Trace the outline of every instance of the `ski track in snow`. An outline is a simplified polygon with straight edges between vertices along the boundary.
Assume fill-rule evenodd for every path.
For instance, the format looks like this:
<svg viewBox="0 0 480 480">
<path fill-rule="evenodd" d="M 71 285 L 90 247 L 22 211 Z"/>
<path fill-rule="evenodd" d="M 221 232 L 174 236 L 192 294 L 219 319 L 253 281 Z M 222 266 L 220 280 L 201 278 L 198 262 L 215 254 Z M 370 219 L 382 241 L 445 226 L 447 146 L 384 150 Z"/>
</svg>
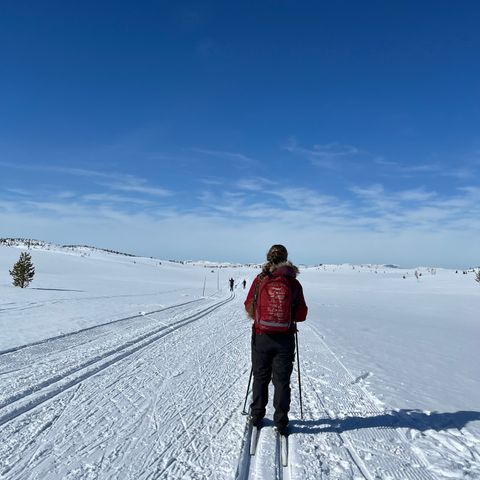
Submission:
<svg viewBox="0 0 480 480">
<path fill-rule="evenodd" d="M 176 305 L 172 305 L 155 310 L 113 320 L 103 323 L 101 323 L 75 331 L 62 334 L 52 337 L 33 342 L 8 349 L 0 351 L 0 356 L 12 353 L 27 348 L 47 343 L 51 343 L 56 340 L 79 335 L 81 333 L 93 330 L 99 329 L 103 327 L 112 325 L 116 323 L 130 321 L 128 320 L 138 319 L 152 314 L 157 313 L 204 300 L 204 298 L 201 298 L 193 300 Z M 63 346 L 57 344 L 55 347 L 57 350 Z"/>
<path fill-rule="evenodd" d="M 279 442 L 271 424 L 272 410 L 270 402 L 265 425 L 261 430 L 255 456 L 249 456 L 250 433 L 241 411 L 250 369 L 249 356 L 249 325 L 242 308 L 243 294 L 184 303 L 146 314 L 115 320 L 76 332 L 23 346 L 0 355 L 0 478 L 4 480 L 67 479 L 158 479 L 315 480 L 319 479 L 346 480 L 437 480 L 449 478 L 480 479 L 480 442 L 464 428 L 422 432 L 378 421 L 389 414 L 382 405 L 348 369 L 323 339 L 313 322 L 306 322 L 299 333 L 304 419 L 300 420 L 296 367 L 292 379 L 291 433 L 289 437 L 289 465 L 281 466 Z"/>
<path fill-rule="evenodd" d="M 5 311 L 22 311 L 36 308 L 40 308 L 57 304 L 77 302 L 86 302 L 90 303 L 97 300 L 103 302 L 107 300 L 123 298 L 154 297 L 160 294 L 165 294 L 177 292 L 178 289 L 175 290 L 149 293 L 138 293 L 114 295 L 88 296 L 84 296 L 77 298 L 71 298 L 71 297 L 55 299 L 46 301 L 38 301 L 18 304 L 15 302 L 0 303 L 0 312 Z M 78 289 L 79 294 L 83 292 Z"/>
<path fill-rule="evenodd" d="M 314 325 L 305 323 L 305 329 L 313 334 L 302 335 L 305 362 L 302 362 L 302 376 L 305 382 L 304 394 L 309 420 L 297 424 L 294 431 L 337 436 L 329 441 L 322 455 L 322 470 L 325 474 L 325 478 L 364 478 L 368 480 L 381 479 L 435 480 L 445 478 L 480 478 L 480 442 L 465 429 L 461 432 L 453 425 L 441 432 L 435 432 L 450 446 L 455 442 L 454 438 L 459 436 L 470 440 L 470 447 L 463 460 L 463 466 L 456 471 L 444 469 L 435 462 L 431 462 L 424 452 L 429 449 L 420 448 L 410 441 L 415 430 L 415 422 L 411 421 L 412 429 L 396 427 L 394 418 L 373 395 L 368 392 L 323 339 Z M 337 452 L 330 452 L 331 445 L 338 446 L 347 451 L 353 462 L 345 462 L 345 456 L 336 458 Z M 297 455 L 308 456 L 309 444 L 305 443 L 303 447 L 297 450 Z M 309 461 L 305 457 L 303 465 Z M 298 478 L 307 478 L 306 474 Z M 316 412 L 316 418 L 311 414 Z M 472 462 L 472 456 L 477 461 Z"/>
<path fill-rule="evenodd" d="M 314 410 L 322 413 L 324 422 L 338 438 L 336 443 L 347 451 L 353 462 L 349 467 L 354 469 L 349 474 L 368 480 L 396 478 L 418 480 L 434 480 L 435 478 L 429 471 L 427 464 L 415 455 L 408 444 L 395 429 L 386 427 L 342 431 L 341 420 L 347 417 L 358 417 L 365 418 L 381 415 L 385 412 L 379 408 L 378 402 L 355 382 L 355 378 L 323 340 L 314 327 L 308 326 L 315 334 L 315 345 L 316 355 L 309 358 L 315 358 L 315 366 L 311 359 L 305 369 L 307 384 L 306 389 L 310 394 L 308 402 L 313 402 L 315 406 Z M 326 466 L 326 471 L 341 470 L 338 465 Z M 322 419 L 317 417 L 318 423 L 322 426 Z M 320 381 L 317 377 L 320 372 Z M 306 348 L 310 348 L 307 342 Z M 342 466 L 341 460 L 338 464 Z"/>
<path fill-rule="evenodd" d="M 8 371 L 9 375 L 2 379 L 11 394 L 5 398 L 0 393 L 0 426 L 34 407 L 106 368 L 175 330 L 200 319 L 207 314 L 223 305 L 225 299 L 207 307 L 189 314 L 177 320 L 175 315 L 170 323 L 165 323 L 154 319 L 157 324 L 155 328 L 143 321 L 140 328 L 134 324 L 135 337 L 130 334 L 132 327 L 127 325 L 123 332 L 109 328 L 112 324 L 96 329 L 96 336 L 89 335 L 89 340 L 83 340 L 84 335 L 79 334 L 69 339 L 73 344 L 65 348 L 55 349 L 55 342 L 31 346 L 33 356 L 29 350 L 23 351 L 16 355 L 13 361 L 8 358 L 3 360 L 18 366 Z M 32 357 L 40 357 L 40 362 L 32 361 Z M 86 356 L 89 360 L 83 361 Z M 103 330 L 100 334 L 97 330 Z"/>
<path fill-rule="evenodd" d="M 384 424 L 378 421 L 388 414 L 379 401 L 365 389 L 330 347 L 312 324 L 306 323 L 302 327 L 300 347 L 302 367 L 304 420 L 300 420 L 300 409 L 296 379 L 296 367 L 292 377 L 292 405 L 290 414 L 289 463 L 286 468 L 281 467 L 279 452 L 269 420 L 273 417 L 273 409 L 267 409 L 266 426 L 261 429 L 255 457 L 249 455 L 250 438 L 251 432 L 246 428 L 236 473 L 236 480 L 276 479 L 281 480 L 305 479 L 360 480 L 435 480 L 455 478 L 480 478 L 480 441 L 463 428 L 461 432 L 452 425 L 447 431 L 438 432 L 432 431 L 422 434 L 423 445 L 413 443 L 415 429 L 400 428 Z M 445 450 L 455 450 L 449 461 L 443 460 Z M 431 445 L 432 436 L 438 446 L 443 439 L 442 452 Z M 430 449 L 431 464 L 425 454 Z M 457 469 L 451 469 L 456 462 Z M 270 389 L 270 399 L 274 392 Z"/>
</svg>

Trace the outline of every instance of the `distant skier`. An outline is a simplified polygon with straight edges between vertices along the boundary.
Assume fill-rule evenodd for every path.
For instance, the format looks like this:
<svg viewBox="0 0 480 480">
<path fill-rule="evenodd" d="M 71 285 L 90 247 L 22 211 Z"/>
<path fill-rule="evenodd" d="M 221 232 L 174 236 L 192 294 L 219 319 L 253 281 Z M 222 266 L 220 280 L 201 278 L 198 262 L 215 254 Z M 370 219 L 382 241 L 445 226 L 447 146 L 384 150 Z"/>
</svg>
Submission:
<svg viewBox="0 0 480 480">
<path fill-rule="evenodd" d="M 251 420 L 254 426 L 260 426 L 265 413 L 268 400 L 268 386 L 272 378 L 275 392 L 273 402 L 275 410 L 273 421 L 279 433 L 283 435 L 288 434 L 289 413 L 291 397 L 290 379 L 294 363 L 296 322 L 305 321 L 308 310 L 304 299 L 302 286 L 296 278 L 299 272 L 297 267 L 288 261 L 288 250 L 282 245 L 273 245 L 267 253 L 267 262 L 263 265 L 262 272 L 255 278 L 245 301 L 245 309 L 253 321 L 251 351 L 253 374 L 253 397 L 250 410 Z"/>
<path fill-rule="evenodd" d="M 246 280 L 243 280 L 242 285 L 243 285 L 243 289 L 247 288 L 246 287 Z"/>
<path fill-rule="evenodd" d="M 231 278 L 229 280 L 230 291 L 233 291 L 234 285 L 234 280 L 235 279 Z"/>
</svg>

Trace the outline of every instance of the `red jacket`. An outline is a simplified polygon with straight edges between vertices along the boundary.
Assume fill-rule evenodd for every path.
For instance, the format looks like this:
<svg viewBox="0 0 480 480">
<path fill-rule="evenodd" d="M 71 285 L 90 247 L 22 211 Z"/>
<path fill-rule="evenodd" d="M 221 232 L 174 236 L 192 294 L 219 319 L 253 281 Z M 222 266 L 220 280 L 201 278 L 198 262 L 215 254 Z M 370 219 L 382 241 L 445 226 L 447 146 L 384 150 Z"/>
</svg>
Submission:
<svg viewBox="0 0 480 480">
<path fill-rule="evenodd" d="M 293 327 L 293 331 L 295 331 L 295 323 L 305 321 L 308 312 L 308 308 L 304 300 L 303 289 L 300 283 L 296 278 L 298 269 L 289 262 L 285 262 L 285 263 L 273 266 L 270 270 L 271 276 L 284 276 L 288 278 L 292 287 L 293 307 L 292 313 Z M 246 299 L 244 303 L 246 311 L 250 316 L 249 308 L 252 304 L 257 286 L 266 276 L 258 275 L 253 282 L 251 286 Z M 255 325 L 255 333 L 261 334 L 257 327 Z"/>
</svg>

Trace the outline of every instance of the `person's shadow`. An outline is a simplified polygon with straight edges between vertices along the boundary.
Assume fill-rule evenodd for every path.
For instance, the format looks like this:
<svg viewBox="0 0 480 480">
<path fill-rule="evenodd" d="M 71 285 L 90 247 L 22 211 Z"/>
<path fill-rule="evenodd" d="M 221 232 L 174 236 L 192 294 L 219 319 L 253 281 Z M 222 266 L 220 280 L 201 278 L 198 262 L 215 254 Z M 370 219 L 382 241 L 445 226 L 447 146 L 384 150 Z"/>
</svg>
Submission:
<svg viewBox="0 0 480 480">
<path fill-rule="evenodd" d="M 364 417 L 356 416 L 347 416 L 343 418 L 332 419 L 328 418 L 308 421 L 300 420 L 295 420 L 290 423 L 292 433 L 312 434 L 329 432 L 340 433 L 347 431 L 371 428 L 387 427 L 390 428 L 407 428 L 421 431 L 430 430 L 434 430 L 438 431 L 450 429 L 460 429 L 466 426 L 469 422 L 476 421 L 480 421 L 480 412 L 474 411 L 462 411 L 447 413 L 442 413 L 436 412 L 428 413 L 417 410 L 402 409 L 375 416 Z"/>
<path fill-rule="evenodd" d="M 48 288 L 34 287 L 30 287 L 30 290 L 36 290 L 55 291 L 76 292 L 86 292 L 83 290 L 66 289 L 62 288 Z"/>
</svg>

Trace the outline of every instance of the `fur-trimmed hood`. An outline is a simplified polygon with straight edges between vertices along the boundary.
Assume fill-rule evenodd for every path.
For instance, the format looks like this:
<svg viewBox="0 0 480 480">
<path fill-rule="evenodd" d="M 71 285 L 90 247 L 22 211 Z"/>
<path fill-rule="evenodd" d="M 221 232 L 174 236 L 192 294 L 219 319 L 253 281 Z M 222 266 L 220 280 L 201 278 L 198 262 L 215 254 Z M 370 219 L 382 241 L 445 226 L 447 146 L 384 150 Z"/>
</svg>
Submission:
<svg viewBox="0 0 480 480">
<path fill-rule="evenodd" d="M 262 273 L 269 274 L 267 273 L 273 274 L 275 271 L 278 274 L 290 276 L 295 277 L 300 273 L 298 267 L 294 265 L 289 261 L 285 261 L 277 264 L 273 264 L 268 262 L 264 265 Z"/>
</svg>

